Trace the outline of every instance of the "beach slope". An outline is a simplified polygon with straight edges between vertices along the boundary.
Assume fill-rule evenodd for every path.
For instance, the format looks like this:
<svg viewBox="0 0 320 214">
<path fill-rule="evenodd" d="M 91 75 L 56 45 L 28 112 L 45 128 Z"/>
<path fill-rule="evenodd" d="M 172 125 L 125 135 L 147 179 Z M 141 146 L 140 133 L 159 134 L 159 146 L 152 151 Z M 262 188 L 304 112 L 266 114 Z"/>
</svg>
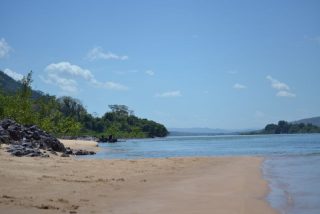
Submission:
<svg viewBox="0 0 320 214">
<path fill-rule="evenodd" d="M 188 158 L 151 159 L 133 160 L 93 160 L 70 158 L 65 158 L 54 156 L 48 158 L 12 157 L 1 148 L 0 153 L 0 213 L 13 213 L 17 214 L 38 213 L 131 213 L 173 213 L 177 214 L 196 213 L 229 213 L 245 214 L 256 213 L 264 214 L 276 213 L 265 200 L 268 189 L 267 183 L 262 179 L 260 166 L 263 158 L 255 157 Z"/>
</svg>

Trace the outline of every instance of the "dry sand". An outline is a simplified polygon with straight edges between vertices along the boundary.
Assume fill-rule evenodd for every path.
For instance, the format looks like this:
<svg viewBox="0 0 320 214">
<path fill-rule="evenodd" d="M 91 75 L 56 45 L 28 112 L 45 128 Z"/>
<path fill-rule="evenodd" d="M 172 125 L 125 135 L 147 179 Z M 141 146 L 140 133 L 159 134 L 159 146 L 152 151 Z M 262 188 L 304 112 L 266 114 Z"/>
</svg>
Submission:
<svg viewBox="0 0 320 214">
<path fill-rule="evenodd" d="M 266 181 L 262 179 L 260 166 L 263 158 L 253 157 L 190 158 L 149 159 L 135 160 L 93 160 L 69 158 L 63 158 L 55 156 L 48 158 L 12 157 L 1 148 L 0 153 L 0 213 L 9 214 L 46 213 L 82 213 L 145 214 L 159 213 L 182 214 L 195 213 L 204 214 L 208 213 L 227 214 L 258 214 L 276 213 L 265 200 L 268 189 Z M 86 149 L 97 147 L 85 145 Z"/>
<path fill-rule="evenodd" d="M 64 147 L 69 147 L 73 149 L 83 149 L 97 152 L 98 151 L 99 151 L 98 143 L 94 141 L 84 140 L 72 140 L 60 139 L 58 140 L 66 146 Z"/>
</svg>

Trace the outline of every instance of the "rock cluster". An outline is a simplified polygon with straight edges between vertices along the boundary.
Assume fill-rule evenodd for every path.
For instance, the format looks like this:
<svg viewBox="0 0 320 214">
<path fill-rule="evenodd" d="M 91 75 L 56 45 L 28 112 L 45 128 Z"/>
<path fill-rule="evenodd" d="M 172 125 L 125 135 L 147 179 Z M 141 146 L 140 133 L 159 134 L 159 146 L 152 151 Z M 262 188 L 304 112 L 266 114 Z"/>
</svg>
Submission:
<svg viewBox="0 0 320 214">
<path fill-rule="evenodd" d="M 114 143 L 118 142 L 118 139 L 114 138 L 113 139 L 113 135 L 109 135 L 108 138 L 107 138 L 102 135 L 101 138 L 98 139 L 98 142 L 103 143 Z"/>
<path fill-rule="evenodd" d="M 62 157 L 67 157 L 70 155 L 90 155 L 95 153 L 82 150 L 72 150 L 69 148 L 65 148 L 61 142 L 51 135 L 34 125 L 30 126 L 24 126 L 17 123 L 13 120 L 9 119 L 5 119 L 0 121 L 0 144 L 9 144 L 7 151 L 15 156 L 27 156 L 34 157 L 38 156 L 45 157 L 49 157 L 47 151 L 55 155 L 59 152 L 63 153 Z"/>
</svg>

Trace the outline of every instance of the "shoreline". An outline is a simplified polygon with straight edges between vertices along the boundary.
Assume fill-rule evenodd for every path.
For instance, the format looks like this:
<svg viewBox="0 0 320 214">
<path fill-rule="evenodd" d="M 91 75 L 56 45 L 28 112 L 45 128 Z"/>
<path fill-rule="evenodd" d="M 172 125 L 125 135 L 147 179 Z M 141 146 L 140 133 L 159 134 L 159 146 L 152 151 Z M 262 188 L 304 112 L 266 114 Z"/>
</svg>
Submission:
<svg viewBox="0 0 320 214">
<path fill-rule="evenodd" d="M 0 153 L 0 182 L 7 185 L 0 185 L 0 212 L 9 213 L 122 213 L 211 213 L 215 210 L 219 213 L 241 213 L 252 214 L 258 212 L 264 214 L 277 213 L 268 203 L 266 199 L 269 190 L 267 181 L 263 179 L 261 167 L 264 159 L 260 157 L 223 157 L 201 158 L 197 157 L 127 160 L 101 160 L 66 158 L 55 156 L 48 158 L 12 157 L 1 148 Z M 85 148 L 98 148 L 92 143 L 87 144 L 78 142 L 66 142 L 65 146 L 85 146 Z"/>
<path fill-rule="evenodd" d="M 79 140 L 61 139 L 57 139 L 62 143 L 63 143 L 65 147 L 70 147 L 72 149 L 79 149 L 92 151 L 97 152 L 101 150 L 101 149 L 98 144 L 98 142 L 90 140 Z"/>
</svg>

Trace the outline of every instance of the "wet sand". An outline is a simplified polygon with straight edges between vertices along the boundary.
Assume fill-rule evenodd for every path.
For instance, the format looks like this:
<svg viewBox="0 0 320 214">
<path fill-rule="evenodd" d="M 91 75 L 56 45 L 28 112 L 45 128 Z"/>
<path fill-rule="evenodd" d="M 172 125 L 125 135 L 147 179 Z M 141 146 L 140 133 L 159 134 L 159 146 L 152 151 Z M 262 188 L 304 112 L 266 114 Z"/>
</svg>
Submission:
<svg viewBox="0 0 320 214">
<path fill-rule="evenodd" d="M 18 213 L 110 213 L 129 214 L 172 213 L 178 214 L 199 213 L 203 214 L 210 213 L 226 213 L 261 214 L 276 213 L 264 199 L 269 190 L 266 181 L 262 179 L 261 166 L 262 158 L 256 157 L 228 157 L 206 158 L 179 158 L 157 159 L 125 160 L 94 160 L 58 157 L 53 155 L 49 158 L 12 157 L 1 148 L 0 153 L 0 213 Z M 98 148 L 93 145 L 86 145 L 84 149 L 93 148 Z"/>
</svg>

